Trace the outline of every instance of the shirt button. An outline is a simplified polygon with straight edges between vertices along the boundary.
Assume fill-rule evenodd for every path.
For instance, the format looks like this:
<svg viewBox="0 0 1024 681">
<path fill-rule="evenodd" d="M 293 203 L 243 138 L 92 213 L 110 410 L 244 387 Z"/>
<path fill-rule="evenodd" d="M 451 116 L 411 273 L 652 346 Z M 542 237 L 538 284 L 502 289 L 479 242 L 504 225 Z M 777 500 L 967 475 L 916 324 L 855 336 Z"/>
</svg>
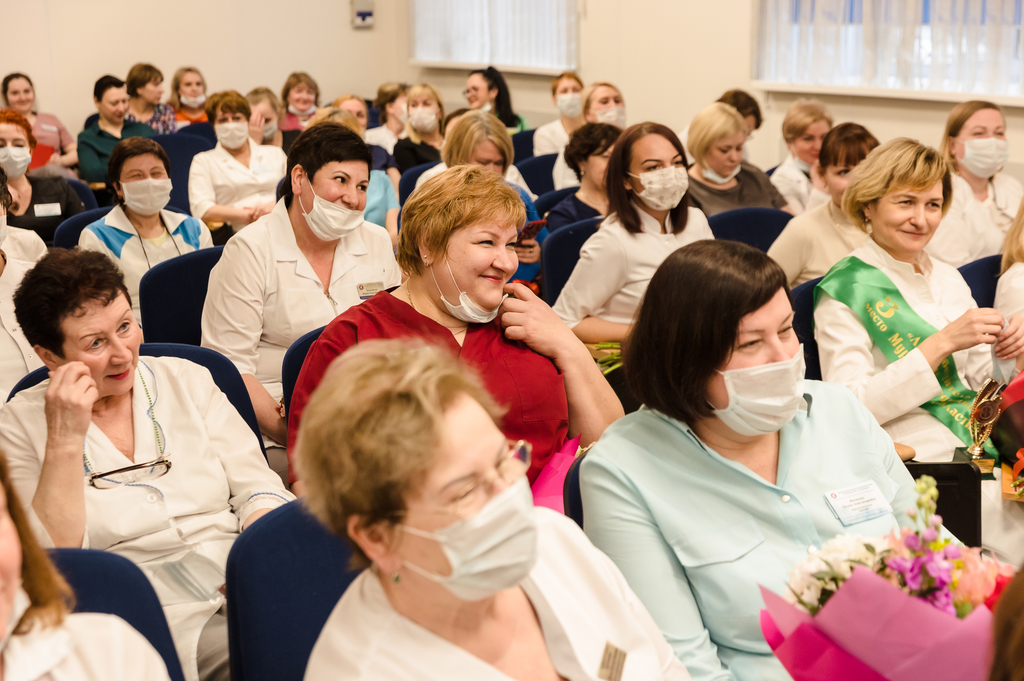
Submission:
<svg viewBox="0 0 1024 681">
<path fill-rule="evenodd" d="M 154 503 L 158 501 L 158 496 L 154 493 L 152 493 L 147 496 L 147 501 L 151 502 L 149 503 Z"/>
<path fill-rule="evenodd" d="M 791 500 L 791 496 L 787 494 L 783 494 L 785 495 L 782 495 L 781 499 L 783 503 L 787 503 Z"/>
</svg>

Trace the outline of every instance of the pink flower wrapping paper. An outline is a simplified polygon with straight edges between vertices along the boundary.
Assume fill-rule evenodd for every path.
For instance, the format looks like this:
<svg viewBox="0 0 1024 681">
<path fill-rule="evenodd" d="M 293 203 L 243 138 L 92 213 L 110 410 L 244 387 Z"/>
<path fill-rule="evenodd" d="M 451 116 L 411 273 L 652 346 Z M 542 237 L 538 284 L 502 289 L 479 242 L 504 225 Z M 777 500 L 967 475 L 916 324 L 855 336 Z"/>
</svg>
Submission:
<svg viewBox="0 0 1024 681">
<path fill-rule="evenodd" d="M 564 514 L 563 488 L 566 476 L 579 450 L 580 436 L 568 441 L 559 451 L 554 453 L 540 473 L 531 487 L 535 506 L 543 506 Z"/>
</svg>

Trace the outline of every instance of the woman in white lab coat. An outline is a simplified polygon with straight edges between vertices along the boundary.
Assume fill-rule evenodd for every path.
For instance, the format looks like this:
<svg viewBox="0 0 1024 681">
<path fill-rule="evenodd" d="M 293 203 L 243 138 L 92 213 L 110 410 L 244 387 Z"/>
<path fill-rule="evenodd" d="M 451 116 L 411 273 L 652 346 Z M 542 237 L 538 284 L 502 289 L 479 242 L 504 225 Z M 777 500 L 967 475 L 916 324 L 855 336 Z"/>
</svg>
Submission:
<svg viewBox="0 0 1024 681">
<path fill-rule="evenodd" d="M 689 675 L 612 562 L 592 545 L 572 521 L 544 508 L 534 508 L 526 476 L 531 450 L 522 441 L 511 444 L 497 427 L 501 412 L 476 377 L 444 349 L 389 340 L 363 342 L 333 362 L 305 411 L 300 428 L 297 454 L 310 510 L 334 532 L 349 539 L 357 564 L 367 566 L 337 603 L 313 650 L 304 676 L 308 680 L 502 680 L 689 680 Z"/>
<path fill-rule="evenodd" d="M 817 174 L 816 167 L 823 140 L 833 125 L 832 117 L 820 101 L 809 99 L 799 99 L 790 106 L 782 125 L 783 137 L 790 153 L 771 175 L 771 182 L 783 196 L 794 215 L 798 215 L 827 202 L 828 196 L 821 178 Z"/>
<path fill-rule="evenodd" d="M 0 650 L 3 678 L 24 681 L 124 681 L 134 680 L 161 681 L 169 679 L 166 667 L 159 654 L 145 638 L 120 618 L 112 615 L 93 613 L 70 614 L 67 610 L 72 593 L 33 536 L 26 514 L 12 485 L 4 455 L 0 451 Z"/>
<path fill-rule="evenodd" d="M 229 675 L 222 585 L 228 552 L 238 534 L 265 513 L 293 499 L 266 464 L 257 439 L 205 368 L 179 358 L 138 356 L 141 337 L 120 272 L 106 256 L 90 251 L 54 249 L 26 275 L 15 297 L 15 313 L 25 335 L 51 372 L 49 380 L 19 393 L 0 413 L 0 447 L 7 453 L 13 484 L 26 503 L 37 538 L 46 546 L 109 550 L 135 562 L 151 579 L 165 611 L 187 679 L 226 679 Z"/>
</svg>

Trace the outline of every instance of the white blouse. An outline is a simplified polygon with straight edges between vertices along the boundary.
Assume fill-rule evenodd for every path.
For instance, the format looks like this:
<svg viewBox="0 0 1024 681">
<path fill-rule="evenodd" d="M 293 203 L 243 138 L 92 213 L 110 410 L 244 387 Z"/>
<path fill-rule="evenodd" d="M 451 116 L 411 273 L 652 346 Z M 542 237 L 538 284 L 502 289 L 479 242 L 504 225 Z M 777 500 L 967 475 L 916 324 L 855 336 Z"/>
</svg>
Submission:
<svg viewBox="0 0 1024 681">
<path fill-rule="evenodd" d="M 768 255 L 782 267 L 792 287 L 825 275 L 836 263 L 869 240 L 867 233 L 852 223 L 842 210 L 830 200 L 792 219 L 768 250 Z"/>
<path fill-rule="evenodd" d="M 997 285 L 994 304 L 994 308 L 1003 314 L 1005 319 L 1015 315 L 1024 315 L 1024 262 L 1016 262 L 1005 273 L 1000 276 Z"/>
<path fill-rule="evenodd" d="M 572 681 L 598 681 L 598 674 L 606 644 L 614 645 L 626 653 L 622 681 L 688 681 L 691 677 L 673 653 L 658 628 L 614 564 L 590 542 L 572 520 L 545 508 L 537 508 L 538 540 L 538 562 L 521 585 L 536 612 L 552 662 L 558 674 Z M 359 575 L 335 606 L 314 647 L 304 677 L 306 681 L 508 681 L 508 677 L 489 664 L 395 612 L 385 595 L 376 572 L 371 569 Z"/>
<path fill-rule="evenodd" d="M 534 134 L 533 141 L 533 152 L 534 156 L 538 156 L 562 152 L 570 140 L 570 135 L 561 122 L 561 117 L 537 128 Z"/>
<path fill-rule="evenodd" d="M 294 499 L 267 465 L 256 436 L 217 386 L 207 368 L 176 357 L 139 357 L 132 393 L 135 463 L 157 460 L 159 453 L 155 429 L 161 434 L 165 454 L 173 466 L 163 477 L 113 489 L 95 489 L 84 480 L 86 529 L 82 547 L 110 551 L 135 562 L 149 577 L 163 606 L 187 680 L 197 681 L 196 645 L 202 628 L 223 603 L 222 595 L 199 601 L 186 599 L 166 581 L 161 568 L 194 552 L 223 571 L 230 548 L 250 515 L 259 509 L 273 509 Z M 33 500 L 40 479 L 46 448 L 45 394 L 49 380 L 19 393 L 0 413 L 0 446 L 7 455 L 12 481 L 21 499 Z M 83 468 L 93 472 L 116 470 L 131 464 L 97 425 L 91 423 L 83 445 Z M 26 509 L 38 540 L 47 548 L 54 544 L 28 503 Z M 150 406 L 147 390 L 153 401 L 153 419 L 149 414 Z"/>
<path fill-rule="evenodd" d="M 976 199 L 969 184 L 960 175 L 952 174 L 952 204 L 925 250 L 933 257 L 956 268 L 983 257 L 1000 253 L 1008 230 L 1024 197 L 1024 188 L 1019 181 L 1001 171 L 990 179 L 987 201 L 980 202 Z"/>
<path fill-rule="evenodd" d="M 0 277 L 0 410 L 16 383 L 28 373 L 42 366 L 43 363 L 25 337 L 15 317 L 13 296 L 24 275 L 32 268 L 33 263 L 10 258 Z"/>
<path fill-rule="evenodd" d="M 366 130 L 363 136 L 365 143 L 382 147 L 390 154 L 394 154 L 394 148 L 398 140 L 407 137 L 403 129 L 400 136 L 395 134 L 387 125 L 381 124 L 380 126 Z"/>
<path fill-rule="evenodd" d="M 48 251 L 45 243 L 35 231 L 16 227 L 8 226 L 8 233 L 6 238 L 0 246 L 8 257 L 34 263 L 43 257 Z"/>
<path fill-rule="evenodd" d="M 286 174 L 287 156 L 280 147 L 269 145 L 259 145 L 249 139 L 250 159 L 248 168 L 241 164 L 219 142 L 213 150 L 199 153 L 193 158 L 189 173 L 188 190 L 191 214 L 201 219 L 212 206 L 217 205 L 239 208 L 255 206 L 276 200 L 277 185 Z"/>
<path fill-rule="evenodd" d="M 705 215 L 697 208 L 689 207 L 686 228 L 680 233 L 673 235 L 670 216 L 665 219 L 668 233 L 663 234 L 657 221 L 643 210 L 636 208 L 641 221 L 642 232 L 634 234 L 626 231 L 615 214 L 608 217 L 600 224 L 597 232 L 586 241 L 581 250 L 579 260 L 559 296 L 553 309 L 567 326 L 573 328 L 589 315 L 618 324 L 631 324 L 650 280 L 656 270 L 673 251 L 695 241 L 714 238 Z"/>
<path fill-rule="evenodd" d="M 789 154 L 783 163 L 779 165 L 770 177 L 771 181 L 787 201 L 794 214 L 798 215 L 821 204 L 823 199 L 828 198 L 825 193 L 815 188 L 811 180 L 797 165 L 793 156 Z"/>
<path fill-rule="evenodd" d="M 568 165 L 564 156 L 564 148 L 558 154 L 553 168 L 552 175 L 555 191 L 569 187 L 580 186 L 580 180 L 572 169 Z"/>
</svg>

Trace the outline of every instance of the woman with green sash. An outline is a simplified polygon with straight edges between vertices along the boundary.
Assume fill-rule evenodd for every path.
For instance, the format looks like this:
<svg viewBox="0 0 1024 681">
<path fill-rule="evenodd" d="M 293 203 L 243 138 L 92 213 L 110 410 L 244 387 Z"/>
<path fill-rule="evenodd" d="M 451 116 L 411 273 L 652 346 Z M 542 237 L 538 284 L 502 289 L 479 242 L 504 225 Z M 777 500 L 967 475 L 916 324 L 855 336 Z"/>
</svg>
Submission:
<svg viewBox="0 0 1024 681">
<path fill-rule="evenodd" d="M 834 266 L 815 290 L 815 329 L 824 381 L 844 383 L 867 407 L 895 441 L 913 447 L 918 461 L 950 461 L 955 448 L 971 443 L 967 422 L 975 392 L 993 373 L 993 357 L 1024 369 L 1024 317 L 1005 318 L 994 308 L 978 308 L 965 281 L 956 269 L 929 257 L 925 250 L 952 201 L 951 164 L 936 150 L 904 137 L 878 146 L 856 170 L 842 201 L 847 216 L 870 235 L 870 240 Z M 1002 499 L 999 479 L 983 482 L 983 545 L 1018 566 L 1024 559 L 1024 505 Z"/>
</svg>

